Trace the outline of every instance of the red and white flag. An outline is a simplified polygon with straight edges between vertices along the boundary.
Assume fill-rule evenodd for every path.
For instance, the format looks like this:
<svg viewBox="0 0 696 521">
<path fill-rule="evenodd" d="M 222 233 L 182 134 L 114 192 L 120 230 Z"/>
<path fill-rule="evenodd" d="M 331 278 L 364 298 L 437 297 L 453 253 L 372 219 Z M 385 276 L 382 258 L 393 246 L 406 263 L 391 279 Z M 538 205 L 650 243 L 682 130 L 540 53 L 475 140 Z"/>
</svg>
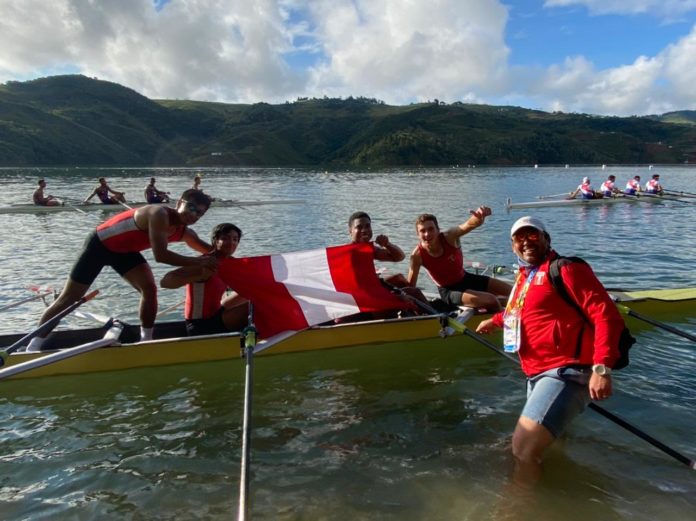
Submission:
<svg viewBox="0 0 696 521">
<path fill-rule="evenodd" d="M 372 244 L 350 244 L 320 249 L 267 256 L 224 259 L 219 263 L 218 274 L 234 290 L 251 301 L 254 306 L 254 321 L 261 337 L 267 338 L 283 331 L 296 331 L 340 317 L 359 313 L 411 307 L 383 287 L 376 274 L 374 264 L 374 248 Z"/>
</svg>

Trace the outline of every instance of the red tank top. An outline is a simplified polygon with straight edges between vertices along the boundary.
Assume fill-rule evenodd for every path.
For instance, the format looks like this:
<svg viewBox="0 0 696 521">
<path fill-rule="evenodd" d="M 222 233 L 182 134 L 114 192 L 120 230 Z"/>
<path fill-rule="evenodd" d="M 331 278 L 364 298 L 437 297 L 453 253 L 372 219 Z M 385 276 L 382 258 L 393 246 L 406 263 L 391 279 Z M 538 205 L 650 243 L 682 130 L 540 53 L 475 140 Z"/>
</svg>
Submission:
<svg viewBox="0 0 696 521">
<path fill-rule="evenodd" d="M 457 283 L 462 280 L 466 273 L 463 266 L 463 256 L 460 248 L 451 245 L 446 239 L 443 232 L 438 235 L 443 246 L 443 254 L 437 257 L 431 256 L 425 248 L 419 243 L 418 247 L 422 259 L 422 263 L 437 286 L 444 287 Z"/>
<path fill-rule="evenodd" d="M 99 238 L 106 248 L 111 251 L 117 253 L 139 252 L 151 247 L 149 233 L 138 228 L 135 221 L 134 214 L 138 209 L 130 209 L 115 216 L 101 224 L 96 228 L 96 232 Z M 173 233 L 167 238 L 167 242 L 177 242 L 182 240 L 186 225 L 181 224 L 177 226 Z M 176 210 L 170 208 L 166 208 L 171 218 L 176 214 Z"/>
<path fill-rule="evenodd" d="M 187 320 L 211 318 L 219 309 L 222 297 L 227 288 L 227 284 L 215 273 L 211 278 L 204 282 L 199 282 L 186 285 L 185 317 Z"/>
</svg>

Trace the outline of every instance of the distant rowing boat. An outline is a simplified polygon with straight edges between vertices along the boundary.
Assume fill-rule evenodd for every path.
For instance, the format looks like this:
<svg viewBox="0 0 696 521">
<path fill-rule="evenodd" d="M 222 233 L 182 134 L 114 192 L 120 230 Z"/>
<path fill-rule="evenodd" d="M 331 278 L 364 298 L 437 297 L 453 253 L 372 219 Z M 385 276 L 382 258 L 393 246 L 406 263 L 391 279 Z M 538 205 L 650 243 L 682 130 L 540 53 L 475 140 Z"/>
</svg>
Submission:
<svg viewBox="0 0 696 521">
<path fill-rule="evenodd" d="M 678 197 L 667 195 L 642 194 L 635 196 L 626 196 L 608 197 L 596 199 L 559 199 L 547 200 L 513 203 L 509 197 L 506 199 L 506 210 L 533 208 L 576 206 L 602 206 L 620 203 L 658 203 L 666 201 L 679 201 Z"/>
<path fill-rule="evenodd" d="M 91 211 L 114 212 L 123 211 L 125 207 L 120 204 L 113 204 L 91 203 L 66 204 L 59 206 L 42 206 L 24 203 L 20 203 L 4 206 L 0 206 L 0 214 L 48 213 L 64 211 Z M 230 200 L 215 200 L 210 207 L 245 207 L 263 205 L 292 204 L 304 204 L 303 200 L 268 200 L 252 201 Z M 141 201 L 127 204 L 131 207 L 140 207 L 145 205 L 145 202 Z"/>
<path fill-rule="evenodd" d="M 118 344 L 98 349 L 17 375 L 11 378 L 30 378 L 70 374 L 78 374 L 128 369 L 236 359 L 240 359 L 240 342 L 238 333 L 192 337 L 186 337 L 184 322 L 159 322 L 155 328 L 155 341 L 139 342 L 139 326 L 126 325 Z M 462 356 L 485 356 L 491 353 L 470 337 L 450 330 L 439 315 L 420 316 L 315 326 L 288 337 L 257 354 L 262 355 L 281 355 L 330 349 L 358 347 L 374 349 L 389 345 L 397 347 L 419 346 L 425 349 L 437 349 L 443 346 L 458 349 Z M 635 311 L 670 320 L 693 315 L 696 304 L 696 288 L 636 291 L 610 290 L 611 295 L 619 303 Z M 102 339 L 106 328 L 85 329 L 57 331 L 45 341 L 46 350 L 39 353 L 11 353 L 5 362 L 6 368 L 76 346 Z M 459 315 L 460 322 L 467 319 L 466 326 L 474 330 L 479 322 L 490 315 L 472 315 L 471 310 L 466 310 Z M 25 334 L 0 335 L 0 346 L 10 346 Z M 629 325 L 633 332 L 647 327 L 643 323 L 630 318 Z"/>
</svg>

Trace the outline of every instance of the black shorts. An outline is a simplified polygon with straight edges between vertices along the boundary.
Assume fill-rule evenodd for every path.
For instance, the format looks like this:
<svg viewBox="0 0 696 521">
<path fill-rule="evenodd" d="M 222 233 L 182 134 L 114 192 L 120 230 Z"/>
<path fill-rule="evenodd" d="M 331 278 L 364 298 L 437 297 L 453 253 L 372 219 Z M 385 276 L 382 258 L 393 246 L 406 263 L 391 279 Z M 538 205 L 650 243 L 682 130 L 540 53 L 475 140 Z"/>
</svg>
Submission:
<svg viewBox="0 0 696 521">
<path fill-rule="evenodd" d="M 212 317 L 201 319 L 186 320 L 186 328 L 188 336 L 208 335 L 213 334 L 226 333 L 230 332 L 224 324 L 222 316 L 223 317 L 224 308 L 220 307 L 216 313 Z"/>
<path fill-rule="evenodd" d="M 464 277 L 457 283 L 444 287 L 439 287 L 438 289 L 441 299 L 446 303 L 455 306 L 461 305 L 462 293 L 463 293 L 469 290 L 478 291 L 488 291 L 488 285 L 490 278 L 487 276 L 470 273 L 466 273 Z"/>
<path fill-rule="evenodd" d="M 70 278 L 74 281 L 82 284 L 91 285 L 101 271 L 104 266 L 111 266 L 118 274 L 122 276 L 133 268 L 148 261 L 138 252 L 120 253 L 112 252 L 105 247 L 95 232 L 89 235 L 85 241 L 82 252 L 73 267 L 70 274 Z"/>
</svg>

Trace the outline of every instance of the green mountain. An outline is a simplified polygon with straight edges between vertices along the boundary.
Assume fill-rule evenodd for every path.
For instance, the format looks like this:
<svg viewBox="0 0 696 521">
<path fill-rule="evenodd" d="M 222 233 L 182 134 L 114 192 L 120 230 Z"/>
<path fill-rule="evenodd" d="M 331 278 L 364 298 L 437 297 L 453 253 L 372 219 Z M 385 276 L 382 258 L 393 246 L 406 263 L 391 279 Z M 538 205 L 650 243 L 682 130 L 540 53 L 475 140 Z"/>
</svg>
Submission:
<svg viewBox="0 0 696 521">
<path fill-rule="evenodd" d="M 545 112 L 512 107 L 433 102 L 392 107 L 372 98 L 304 99 L 277 105 L 262 103 L 247 105 L 171 100 L 152 100 L 118 84 L 70 74 L 0 85 L 0 166 L 82 165 L 196 166 L 215 165 L 276 166 L 369 166 L 498 164 L 679 163 L 696 161 L 696 111 L 683 111 L 660 116 L 623 118 Z"/>
</svg>

